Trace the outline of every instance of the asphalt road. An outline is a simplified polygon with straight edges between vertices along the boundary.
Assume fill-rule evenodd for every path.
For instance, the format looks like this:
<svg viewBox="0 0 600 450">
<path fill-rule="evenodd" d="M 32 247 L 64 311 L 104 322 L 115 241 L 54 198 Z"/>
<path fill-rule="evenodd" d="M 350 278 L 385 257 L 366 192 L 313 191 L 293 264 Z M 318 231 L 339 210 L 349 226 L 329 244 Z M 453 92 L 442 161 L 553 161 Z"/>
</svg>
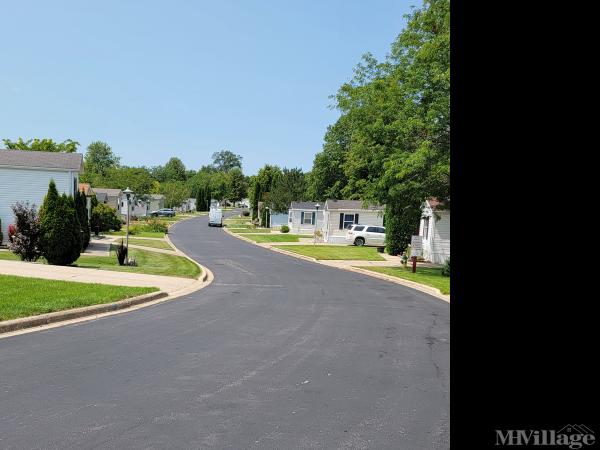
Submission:
<svg viewBox="0 0 600 450">
<path fill-rule="evenodd" d="M 432 449 L 449 447 L 449 305 L 423 293 L 364 275 L 326 267 L 260 248 L 227 235 L 222 229 L 208 227 L 205 217 L 181 222 L 174 227 L 171 238 L 178 247 L 213 271 L 216 280 L 204 290 L 169 302 L 89 322 L 0 339 L 0 448 L 113 449 L 228 448 L 307 448 Z"/>
</svg>

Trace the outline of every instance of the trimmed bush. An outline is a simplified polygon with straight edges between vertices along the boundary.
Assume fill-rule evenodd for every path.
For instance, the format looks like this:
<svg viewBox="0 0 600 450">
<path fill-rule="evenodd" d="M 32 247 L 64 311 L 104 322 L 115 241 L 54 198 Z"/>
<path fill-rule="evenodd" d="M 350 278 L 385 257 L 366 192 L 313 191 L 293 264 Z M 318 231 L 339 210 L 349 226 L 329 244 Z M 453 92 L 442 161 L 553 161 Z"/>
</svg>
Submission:
<svg viewBox="0 0 600 450">
<path fill-rule="evenodd" d="M 98 230 L 103 232 L 112 230 L 119 231 L 122 226 L 121 219 L 117 215 L 116 211 L 106 204 L 98 203 L 92 210 L 92 227 L 95 231 L 97 227 Z"/>
<path fill-rule="evenodd" d="M 35 205 L 17 203 L 11 207 L 15 216 L 16 225 L 9 225 L 9 250 L 19 256 L 22 261 L 35 261 L 41 256 L 40 245 L 40 224 Z"/>
<path fill-rule="evenodd" d="M 290 230 L 290 228 L 286 225 L 282 225 L 280 231 L 283 233 L 288 233 Z"/>
<path fill-rule="evenodd" d="M 49 264 L 60 265 L 69 265 L 76 261 L 80 256 L 82 245 L 81 226 L 78 219 L 73 198 L 65 195 L 59 196 L 54 181 L 51 180 L 47 194 L 40 210 L 40 246 L 42 254 Z"/>
<path fill-rule="evenodd" d="M 450 258 L 448 258 L 448 259 L 445 263 L 441 273 L 443 276 L 450 277 Z"/>
</svg>

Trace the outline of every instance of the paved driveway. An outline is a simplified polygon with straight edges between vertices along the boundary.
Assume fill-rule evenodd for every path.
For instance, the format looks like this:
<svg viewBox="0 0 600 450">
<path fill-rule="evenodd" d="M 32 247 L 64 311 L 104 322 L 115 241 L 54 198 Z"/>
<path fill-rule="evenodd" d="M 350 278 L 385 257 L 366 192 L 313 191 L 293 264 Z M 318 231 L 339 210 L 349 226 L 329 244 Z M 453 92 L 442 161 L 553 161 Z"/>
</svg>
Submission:
<svg viewBox="0 0 600 450">
<path fill-rule="evenodd" d="M 403 286 L 293 258 L 240 241 L 217 228 L 208 227 L 206 216 L 175 224 L 171 238 L 176 245 L 213 271 L 215 279 L 211 286 L 177 300 L 90 322 L 0 339 L 0 448 L 156 448 L 327 448 L 418 449 L 447 448 L 449 442 L 449 304 Z"/>
</svg>

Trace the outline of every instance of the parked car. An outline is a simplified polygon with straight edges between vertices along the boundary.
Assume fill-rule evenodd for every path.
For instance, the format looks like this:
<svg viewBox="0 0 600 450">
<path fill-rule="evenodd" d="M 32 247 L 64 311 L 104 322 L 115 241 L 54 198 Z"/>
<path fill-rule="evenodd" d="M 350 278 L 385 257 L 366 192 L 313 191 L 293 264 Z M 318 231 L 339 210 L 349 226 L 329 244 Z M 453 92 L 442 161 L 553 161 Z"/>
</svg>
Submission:
<svg viewBox="0 0 600 450">
<path fill-rule="evenodd" d="M 175 212 L 173 209 L 169 208 L 163 208 L 156 211 L 151 212 L 151 216 L 156 217 L 173 217 L 175 216 Z"/>
<path fill-rule="evenodd" d="M 353 224 L 348 230 L 345 238 L 346 242 L 359 246 L 367 245 L 374 246 L 381 246 L 385 245 L 385 227 L 369 225 Z"/>
<path fill-rule="evenodd" d="M 223 217 L 222 210 L 219 208 L 212 208 L 211 206 L 209 213 L 209 217 L 208 226 L 217 226 L 222 227 L 223 225 Z"/>
</svg>

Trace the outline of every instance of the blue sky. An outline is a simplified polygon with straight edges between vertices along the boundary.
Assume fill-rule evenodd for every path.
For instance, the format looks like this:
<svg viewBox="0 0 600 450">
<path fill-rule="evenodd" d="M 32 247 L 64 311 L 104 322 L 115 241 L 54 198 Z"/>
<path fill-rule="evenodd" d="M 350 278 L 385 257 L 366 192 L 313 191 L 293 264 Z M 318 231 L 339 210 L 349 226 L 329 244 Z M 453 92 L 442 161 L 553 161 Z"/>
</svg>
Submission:
<svg viewBox="0 0 600 450">
<path fill-rule="evenodd" d="M 244 157 L 244 172 L 252 175 L 265 163 L 310 170 L 315 153 L 320 151 L 326 127 L 335 121 L 339 113 L 328 108 L 331 95 L 348 79 L 363 53 L 368 51 L 382 59 L 406 22 L 402 15 L 410 11 L 410 5 L 420 6 L 420 1 L 355 0 L 295 1 L 163 1 L 2 1 L 3 24 L 0 31 L 0 138 L 47 137 L 57 140 L 72 138 L 86 146 L 95 139 L 108 142 L 126 165 L 162 165 L 172 156 L 180 157 L 187 167 L 195 170 L 211 161 L 212 152 L 226 148 Z"/>
</svg>

